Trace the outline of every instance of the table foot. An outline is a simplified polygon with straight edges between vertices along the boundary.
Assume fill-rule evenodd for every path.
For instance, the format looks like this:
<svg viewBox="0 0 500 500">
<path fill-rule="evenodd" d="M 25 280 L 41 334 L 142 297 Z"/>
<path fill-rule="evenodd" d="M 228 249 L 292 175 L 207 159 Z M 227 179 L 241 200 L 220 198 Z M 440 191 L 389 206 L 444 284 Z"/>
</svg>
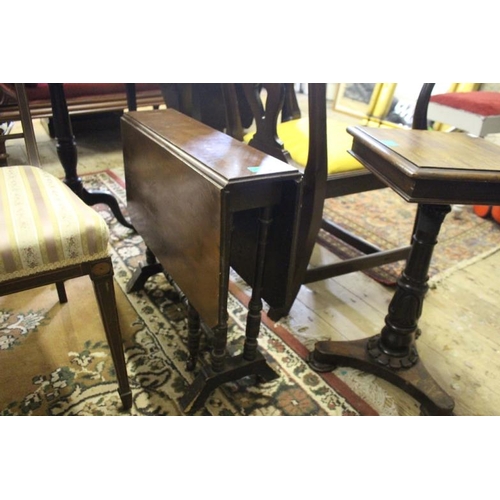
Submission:
<svg viewBox="0 0 500 500">
<path fill-rule="evenodd" d="M 282 318 L 286 316 L 290 313 L 291 306 L 285 306 L 280 308 L 276 308 L 270 307 L 267 313 L 267 316 L 273 321 L 277 322 Z"/>
<path fill-rule="evenodd" d="M 386 380 L 406 392 L 418 401 L 421 406 L 421 414 L 426 415 L 451 415 L 454 407 L 454 400 L 445 392 L 438 385 L 426 369 L 414 350 L 417 359 L 413 360 L 413 365 L 407 368 L 403 367 L 405 362 L 398 359 L 390 360 L 373 358 L 368 351 L 369 347 L 378 336 L 354 341 L 323 341 L 316 343 L 314 351 L 310 354 L 308 362 L 313 370 L 319 372 L 331 371 L 338 366 L 347 366 L 371 373 Z M 391 368 L 391 364 L 397 368 Z"/>
<path fill-rule="evenodd" d="M 204 404 L 206 400 L 213 391 L 222 384 L 231 381 L 235 381 L 249 375 L 256 375 L 259 380 L 266 382 L 275 379 L 278 375 L 267 363 L 263 355 L 257 351 L 256 359 L 249 361 L 244 359 L 242 355 L 230 357 L 225 360 L 224 368 L 221 372 L 216 372 L 206 365 L 202 366 L 199 373 L 183 397 L 179 400 L 182 411 L 186 413 L 193 413 L 200 409 Z"/>
<path fill-rule="evenodd" d="M 110 193 L 97 191 L 90 192 L 83 188 L 82 181 L 77 172 L 77 149 L 67 105 L 63 83 L 48 83 L 51 101 L 53 118 L 54 132 L 56 140 L 56 148 L 58 156 L 65 173 L 64 181 L 86 204 L 91 205 L 102 203 L 108 205 L 111 209 L 113 214 L 121 224 L 130 229 L 134 229 L 131 223 L 126 220 L 121 211 L 117 201 Z"/>
<path fill-rule="evenodd" d="M 120 223 L 124 226 L 133 230 L 135 230 L 133 226 L 130 222 L 126 220 L 122 213 L 118 203 L 114 196 L 109 193 L 104 191 L 90 190 L 82 189 L 79 195 L 86 204 L 91 206 L 97 204 L 101 203 L 107 205 L 111 210 L 113 214 Z"/>
<path fill-rule="evenodd" d="M 139 265 L 134 272 L 131 278 L 127 283 L 126 292 L 131 293 L 136 292 L 142 290 L 146 282 L 150 277 L 164 271 L 163 270 L 163 266 L 159 263 L 155 263 L 151 264 L 139 264 Z"/>
</svg>

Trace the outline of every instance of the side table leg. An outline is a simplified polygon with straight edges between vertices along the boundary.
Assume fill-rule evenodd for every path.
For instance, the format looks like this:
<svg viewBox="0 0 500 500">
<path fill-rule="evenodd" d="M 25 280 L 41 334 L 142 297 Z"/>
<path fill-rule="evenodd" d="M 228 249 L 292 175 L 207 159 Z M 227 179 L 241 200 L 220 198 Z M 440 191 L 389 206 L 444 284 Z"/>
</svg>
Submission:
<svg viewBox="0 0 500 500">
<path fill-rule="evenodd" d="M 259 231 L 254 280 L 251 298 L 249 302 L 244 347 L 243 354 L 243 358 L 249 361 L 255 359 L 258 345 L 258 338 L 261 322 L 262 300 L 261 296 L 264 271 L 265 257 L 269 227 L 272 221 L 271 216 L 271 208 L 267 207 L 263 209 L 261 217 L 259 221 L 260 226 Z"/>
<path fill-rule="evenodd" d="M 77 173 L 77 148 L 73 133 L 65 96 L 63 83 L 50 83 L 49 86 L 53 117 L 54 131 L 56 139 L 56 147 L 58 156 L 65 172 L 64 182 L 88 205 L 93 205 L 99 203 L 107 204 L 111 209 L 113 214 L 120 223 L 126 227 L 134 229 L 131 223 L 126 220 L 121 211 L 117 201 L 110 193 L 103 191 L 89 191 L 85 189 L 80 178 Z"/>
<path fill-rule="evenodd" d="M 199 314 L 189 301 L 188 303 L 187 319 L 188 321 L 188 346 L 189 356 L 186 368 L 189 372 L 195 370 L 199 350 L 201 334 L 201 326 Z"/>
<path fill-rule="evenodd" d="M 228 318 L 228 312 L 227 308 L 229 291 L 230 270 L 229 261 L 231 242 L 233 230 L 233 215 L 223 210 L 223 216 L 221 222 L 221 233 L 220 263 L 218 324 L 213 330 L 213 342 L 210 357 L 211 370 L 215 372 L 222 372 L 225 368 L 226 362 L 228 358 L 227 354 Z M 223 191 L 222 205 L 225 206 L 229 195 L 227 191 Z"/>
<path fill-rule="evenodd" d="M 432 254 L 442 222 L 452 207 L 445 205 L 420 205 L 418 212 L 411 250 L 404 270 L 398 281 L 396 290 L 390 304 L 384 327 L 379 335 L 363 340 L 348 342 L 323 341 L 316 344 L 309 360 L 311 367 L 317 371 L 330 371 L 338 365 L 351 366 L 372 373 L 385 379 L 404 390 L 421 403 L 422 413 L 436 415 L 450 415 L 455 404 L 450 396 L 443 391 L 426 370 L 419 358 L 415 341 L 418 328 L 418 321 L 422 312 L 424 297 L 428 289 L 428 272 Z"/>
</svg>

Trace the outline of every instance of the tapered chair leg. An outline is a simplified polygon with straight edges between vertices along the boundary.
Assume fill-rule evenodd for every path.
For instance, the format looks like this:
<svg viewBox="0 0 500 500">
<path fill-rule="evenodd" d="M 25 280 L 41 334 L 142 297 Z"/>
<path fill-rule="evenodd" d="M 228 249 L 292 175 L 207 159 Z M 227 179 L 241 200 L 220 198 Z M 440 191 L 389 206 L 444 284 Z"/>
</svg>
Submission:
<svg viewBox="0 0 500 500">
<path fill-rule="evenodd" d="M 129 409 L 132 405 L 132 397 L 127 374 L 120 327 L 117 310 L 113 279 L 113 270 L 111 259 L 107 258 L 97 262 L 92 265 L 90 273 L 90 277 L 93 282 L 96 298 L 98 303 L 101 316 L 114 364 L 119 387 L 119 392 L 124 408 Z"/>
</svg>

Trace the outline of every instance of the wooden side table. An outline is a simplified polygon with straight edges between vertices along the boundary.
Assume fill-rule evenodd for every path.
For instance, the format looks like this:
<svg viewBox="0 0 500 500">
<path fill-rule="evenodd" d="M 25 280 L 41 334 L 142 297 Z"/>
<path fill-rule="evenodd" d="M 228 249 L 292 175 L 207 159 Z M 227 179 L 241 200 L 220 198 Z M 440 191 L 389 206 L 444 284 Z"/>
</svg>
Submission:
<svg viewBox="0 0 500 500">
<path fill-rule="evenodd" d="M 408 202 L 419 203 L 410 254 L 399 280 L 380 334 L 367 339 L 345 342 L 327 341 L 317 342 L 308 362 L 317 371 L 329 371 L 339 365 L 351 366 L 374 374 L 385 379 L 404 390 L 420 402 L 422 415 L 450 415 L 454 407 L 454 400 L 439 387 L 420 360 L 416 346 L 419 319 L 422 312 L 424 297 L 427 291 L 428 272 L 433 250 L 442 224 L 452 204 L 473 204 L 500 205 L 500 147 L 486 140 L 459 133 L 445 133 L 423 130 L 377 129 L 365 127 L 349 127 L 348 132 L 354 137 L 351 154 Z"/>
<path fill-rule="evenodd" d="M 188 369 L 194 370 L 198 354 L 200 321 L 213 332 L 212 348 L 209 365 L 203 363 L 199 373 L 180 402 L 186 412 L 198 409 L 210 393 L 220 384 L 254 373 L 267 380 L 276 376 L 256 347 L 260 325 L 264 277 L 273 273 L 272 267 L 266 268 L 266 244 L 275 231 L 284 231 L 272 219 L 280 213 L 283 200 L 295 199 L 293 206 L 299 207 L 301 176 L 298 170 L 172 109 L 157 111 L 130 112 L 121 119 L 128 208 L 133 225 L 148 246 L 148 265 L 139 268 L 128 287 L 129 291 L 137 290 L 151 274 L 164 270 L 188 299 Z M 254 251 L 247 254 L 253 270 L 250 283 L 252 290 L 242 355 L 229 356 L 226 351 L 228 324 L 227 306 L 232 244 L 239 220 L 238 215 L 243 213 L 254 220 Z M 295 227 L 290 224 L 288 237 L 283 237 L 281 243 L 284 252 L 294 248 Z M 289 221 L 297 220 L 288 216 Z"/>
</svg>

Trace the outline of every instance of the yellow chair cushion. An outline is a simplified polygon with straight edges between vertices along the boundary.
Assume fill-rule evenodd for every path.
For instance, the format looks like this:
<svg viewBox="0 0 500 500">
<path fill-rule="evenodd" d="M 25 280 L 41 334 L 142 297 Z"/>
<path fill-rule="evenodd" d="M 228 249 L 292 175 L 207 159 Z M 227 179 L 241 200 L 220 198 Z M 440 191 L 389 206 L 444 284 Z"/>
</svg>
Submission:
<svg viewBox="0 0 500 500">
<path fill-rule="evenodd" d="M 327 120 L 328 174 L 350 171 L 364 168 L 360 163 L 351 156 L 348 152 L 352 145 L 352 137 L 346 130 L 348 123 L 335 120 Z M 293 160 L 300 165 L 305 167 L 309 148 L 309 127 L 307 118 L 296 119 L 279 124 L 277 130 L 279 138 L 283 141 L 285 149 L 289 152 Z M 249 142 L 253 136 L 253 132 L 244 137 L 244 142 Z"/>
<path fill-rule="evenodd" d="M 0 167 L 0 281 L 4 281 L 64 267 L 108 256 L 109 230 L 104 220 L 95 210 L 88 206 L 61 181 L 39 168 L 31 166 Z"/>
<path fill-rule="evenodd" d="M 353 138 L 346 130 L 350 124 L 339 120 L 327 119 L 327 135 L 328 173 L 329 175 L 337 173 L 363 169 L 363 165 L 351 156 L 348 151 L 352 146 Z M 295 120 L 291 120 L 283 123 L 279 123 L 277 127 L 278 136 L 283 143 L 285 148 L 290 154 L 293 160 L 302 167 L 306 166 L 309 147 L 309 126 L 307 117 Z M 363 124 L 367 126 L 390 128 L 394 127 L 394 125 L 376 120 Z M 245 135 L 244 140 L 247 144 L 252 139 L 254 132 Z"/>
</svg>

